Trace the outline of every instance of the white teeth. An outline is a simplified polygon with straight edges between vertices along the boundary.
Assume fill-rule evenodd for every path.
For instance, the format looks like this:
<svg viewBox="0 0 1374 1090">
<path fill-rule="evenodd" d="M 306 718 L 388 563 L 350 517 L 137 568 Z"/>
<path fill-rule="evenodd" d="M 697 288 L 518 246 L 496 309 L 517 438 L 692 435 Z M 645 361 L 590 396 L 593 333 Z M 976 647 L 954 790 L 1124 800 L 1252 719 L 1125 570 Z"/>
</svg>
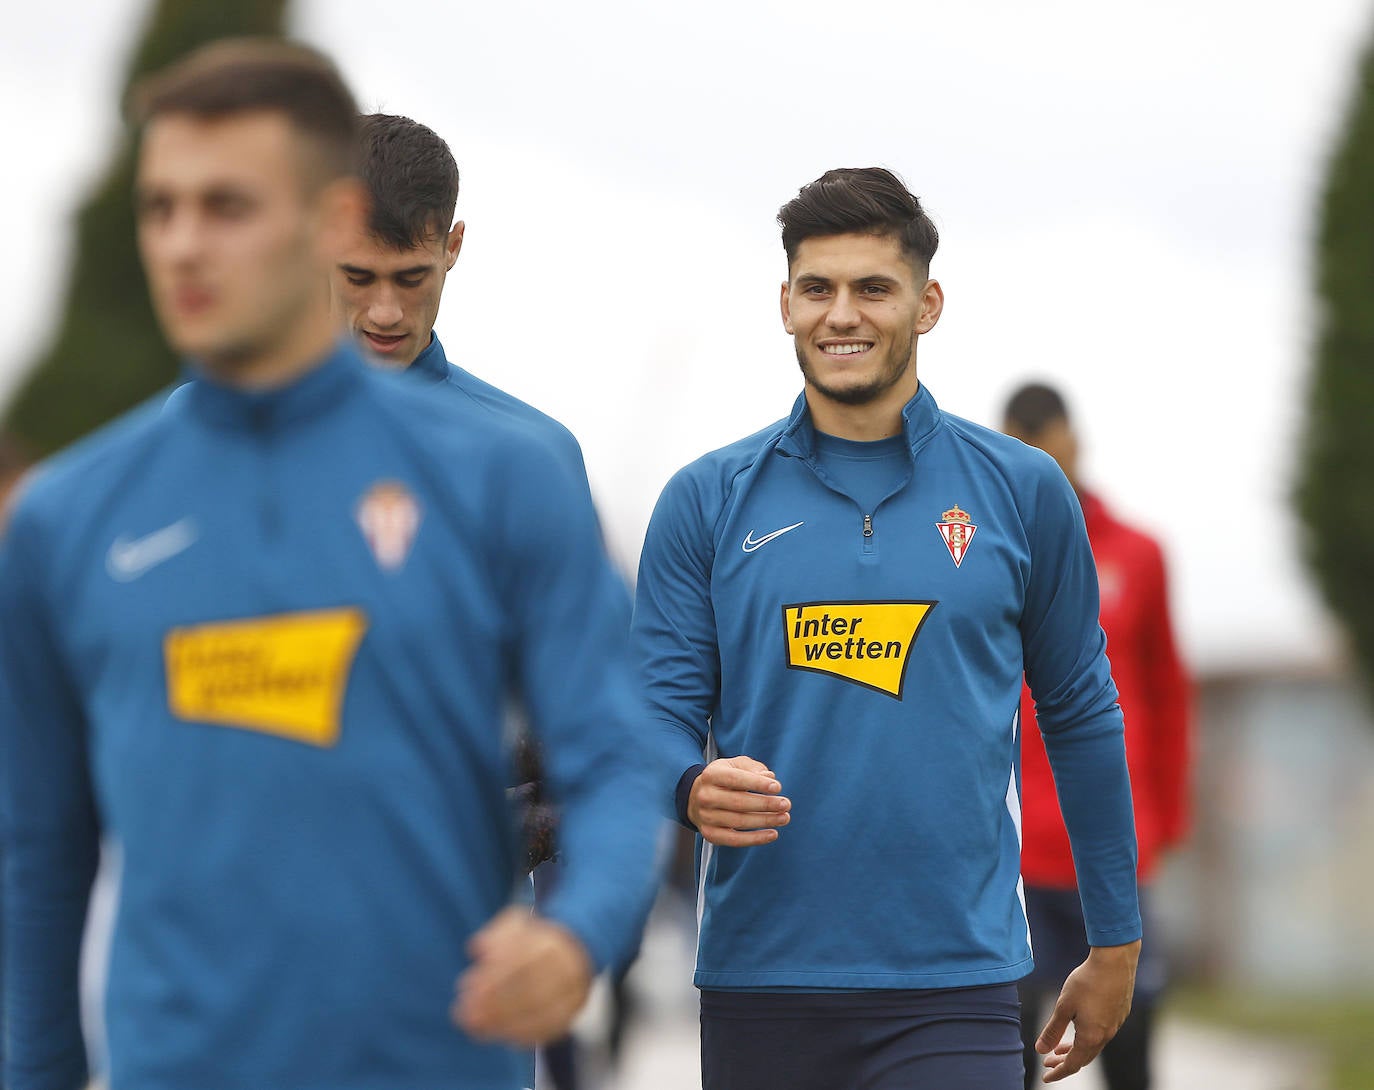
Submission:
<svg viewBox="0 0 1374 1090">
<path fill-rule="evenodd" d="M 866 350 L 871 345 L 865 344 L 842 344 L 840 345 L 830 345 L 824 346 L 823 351 L 829 354 L 843 355 L 850 354 L 855 354 Z"/>
</svg>

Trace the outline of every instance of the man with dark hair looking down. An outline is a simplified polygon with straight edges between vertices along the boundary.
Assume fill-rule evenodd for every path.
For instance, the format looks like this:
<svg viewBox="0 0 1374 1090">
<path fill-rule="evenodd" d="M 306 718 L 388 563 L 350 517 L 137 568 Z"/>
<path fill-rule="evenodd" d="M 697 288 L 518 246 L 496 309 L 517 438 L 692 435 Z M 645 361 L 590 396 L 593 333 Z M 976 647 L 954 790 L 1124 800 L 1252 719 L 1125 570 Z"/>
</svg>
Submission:
<svg viewBox="0 0 1374 1090">
<path fill-rule="evenodd" d="M 350 236 L 332 264 L 330 286 L 335 314 L 375 363 L 385 368 L 402 369 L 440 395 L 480 408 L 530 429 L 561 455 L 580 483 L 585 477 L 582 451 L 573 434 L 557 420 L 450 361 L 434 327 L 447 278 L 461 251 L 466 225 L 455 217 L 461 174 L 448 144 L 430 127 L 404 116 L 376 113 L 363 116 L 360 125 L 359 175 L 370 197 L 368 223 Z M 527 759 L 514 790 L 525 833 L 529 866 L 551 861 L 556 853 L 557 809 L 549 802 L 541 777 L 524 778 L 539 767 L 538 749 L 531 744 L 519 747 Z M 545 1062 L 559 1090 L 576 1084 L 575 1042 L 569 1038 L 545 1046 Z M 630 603 L 623 581 L 616 575 L 606 597 L 623 603 L 623 622 L 628 630 Z M 540 901 L 556 881 L 547 868 L 534 878 Z"/>
<path fill-rule="evenodd" d="M 581 450 L 572 434 L 556 420 L 449 361 L 434 328 L 446 280 L 461 251 L 466 223 L 454 220 L 460 181 L 459 169 L 446 142 L 431 129 L 407 117 L 377 113 L 360 118 L 359 174 L 371 201 L 367 224 L 349 237 L 332 265 L 330 284 L 335 314 L 376 362 L 450 387 L 462 398 L 530 427 L 567 457 L 578 473 L 584 473 Z"/>
</svg>

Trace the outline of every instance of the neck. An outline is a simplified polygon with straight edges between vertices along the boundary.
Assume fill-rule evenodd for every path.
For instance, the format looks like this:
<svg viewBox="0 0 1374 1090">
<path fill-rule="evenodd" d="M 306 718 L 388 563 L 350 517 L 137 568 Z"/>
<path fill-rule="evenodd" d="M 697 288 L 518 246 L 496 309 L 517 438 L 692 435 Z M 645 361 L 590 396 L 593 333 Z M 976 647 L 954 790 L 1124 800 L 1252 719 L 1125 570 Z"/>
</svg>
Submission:
<svg viewBox="0 0 1374 1090">
<path fill-rule="evenodd" d="M 862 404 L 847 404 L 828 396 L 808 382 L 804 389 L 813 424 L 818 431 L 841 438 L 861 442 L 871 442 L 897 435 L 903 431 L 902 410 L 920 388 L 913 369 L 910 380 L 895 384 L 872 401 Z"/>
<path fill-rule="evenodd" d="M 312 306 L 288 332 L 277 341 L 254 352 L 231 358 L 224 357 L 203 359 L 202 364 L 206 373 L 226 385 L 247 391 L 264 390 L 286 386 L 316 368 L 329 353 L 337 337 L 337 331 L 327 305 L 316 305 L 312 299 Z"/>
</svg>

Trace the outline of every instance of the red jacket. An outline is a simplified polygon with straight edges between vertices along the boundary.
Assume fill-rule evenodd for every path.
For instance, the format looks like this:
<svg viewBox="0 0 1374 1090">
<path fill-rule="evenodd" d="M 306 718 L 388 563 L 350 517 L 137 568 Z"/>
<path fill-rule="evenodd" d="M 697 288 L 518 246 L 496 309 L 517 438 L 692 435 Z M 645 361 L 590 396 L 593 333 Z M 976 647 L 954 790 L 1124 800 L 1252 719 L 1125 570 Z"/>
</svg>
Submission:
<svg viewBox="0 0 1374 1090">
<path fill-rule="evenodd" d="M 1182 840 L 1188 828 L 1191 736 L 1191 685 L 1176 650 L 1170 621 L 1163 556 L 1155 539 L 1116 520 L 1095 496 L 1083 492 L 1080 497 L 1099 577 L 1101 597 L 1100 620 L 1107 637 L 1107 651 L 1122 706 L 1139 850 L 1138 879 L 1143 883 L 1150 879 L 1158 853 Z M 1023 828 L 1022 875 L 1028 885 L 1071 888 L 1077 884 L 1069 845 L 1029 690 L 1022 687 L 1022 806 Z"/>
</svg>

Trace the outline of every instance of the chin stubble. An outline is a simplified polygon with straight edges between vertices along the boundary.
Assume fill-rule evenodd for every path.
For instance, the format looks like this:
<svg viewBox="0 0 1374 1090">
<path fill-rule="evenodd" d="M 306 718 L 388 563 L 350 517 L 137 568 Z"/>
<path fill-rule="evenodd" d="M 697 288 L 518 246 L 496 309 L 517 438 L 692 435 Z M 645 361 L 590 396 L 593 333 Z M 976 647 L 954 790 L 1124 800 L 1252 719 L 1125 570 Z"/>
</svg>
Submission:
<svg viewBox="0 0 1374 1090">
<path fill-rule="evenodd" d="M 794 348 L 799 367 L 806 382 L 832 401 L 851 406 L 865 405 L 877 399 L 900 380 L 906 369 L 905 363 L 894 371 L 880 374 L 871 381 L 862 385 L 839 388 L 829 387 L 820 381 L 809 366 L 807 357 L 800 341 L 794 339 Z M 914 337 L 898 358 L 910 361 L 914 349 Z"/>
</svg>

